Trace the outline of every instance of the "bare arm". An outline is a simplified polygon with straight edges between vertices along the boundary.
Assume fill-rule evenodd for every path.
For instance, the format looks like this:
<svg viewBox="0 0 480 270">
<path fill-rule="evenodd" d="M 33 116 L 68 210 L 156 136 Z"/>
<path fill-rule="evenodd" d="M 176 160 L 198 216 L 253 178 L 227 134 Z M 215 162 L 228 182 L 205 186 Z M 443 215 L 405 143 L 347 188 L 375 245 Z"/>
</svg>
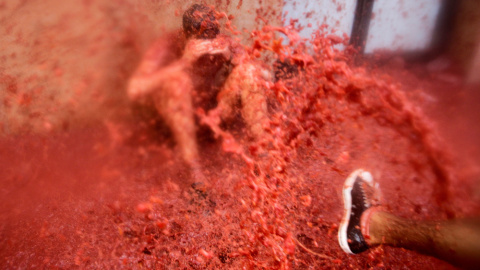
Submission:
<svg viewBox="0 0 480 270">
<path fill-rule="evenodd" d="M 127 87 L 127 91 L 128 97 L 132 100 L 136 100 L 154 91 L 168 74 L 178 68 L 180 65 L 169 65 L 167 64 L 178 59 L 178 53 L 173 50 L 172 52 L 172 38 L 168 35 L 159 39 L 150 47 L 144 55 L 139 65 L 129 80 Z"/>
<path fill-rule="evenodd" d="M 229 46 L 230 46 L 230 42 L 224 38 L 217 38 L 215 39 L 192 39 L 188 41 L 182 58 L 188 62 L 192 63 L 202 56 L 208 54 L 222 54 L 225 58 L 229 59 L 231 56 L 231 52 Z"/>
<path fill-rule="evenodd" d="M 150 94 L 159 89 L 160 86 L 167 80 L 176 74 L 183 72 L 188 67 L 188 63 L 182 60 L 178 60 L 173 63 L 165 67 L 159 69 L 151 73 L 135 73 L 129 81 L 127 91 L 128 97 L 132 100 L 137 100 Z"/>
<path fill-rule="evenodd" d="M 207 54 L 221 54 L 230 59 L 231 54 L 229 47 L 229 42 L 225 39 L 190 39 L 187 43 L 184 53 L 181 59 L 175 61 L 174 63 L 164 67 L 165 62 L 164 58 L 168 57 L 169 50 L 162 44 L 154 45 L 146 54 L 136 71 L 129 81 L 127 91 L 128 95 L 131 100 L 136 100 L 149 94 L 156 90 L 162 83 L 166 79 L 173 73 L 190 68 L 193 63 L 200 57 Z"/>
</svg>

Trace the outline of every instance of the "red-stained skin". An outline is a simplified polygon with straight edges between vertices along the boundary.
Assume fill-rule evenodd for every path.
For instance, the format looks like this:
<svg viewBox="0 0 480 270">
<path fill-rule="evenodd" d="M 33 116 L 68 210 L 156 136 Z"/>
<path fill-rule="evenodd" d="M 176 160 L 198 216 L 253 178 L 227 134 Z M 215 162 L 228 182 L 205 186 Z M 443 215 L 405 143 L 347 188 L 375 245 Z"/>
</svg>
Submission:
<svg viewBox="0 0 480 270">
<path fill-rule="evenodd" d="M 127 91 L 129 97 L 133 102 L 145 98 L 152 99 L 159 114 L 163 119 L 171 131 L 183 158 L 191 167 L 198 167 L 199 158 L 196 133 L 195 111 L 204 116 L 207 112 L 210 121 L 218 126 L 222 120 L 227 120 L 235 115 L 236 111 L 240 111 L 247 128 L 247 132 L 255 139 L 263 136 L 263 128 L 267 123 L 267 104 L 265 98 L 265 86 L 270 80 L 268 71 L 263 68 L 261 62 L 252 60 L 242 47 L 227 36 L 221 35 L 211 39 L 200 39 L 192 37 L 186 40 L 184 44 L 176 44 L 165 37 L 160 38 L 146 53 L 134 74 L 129 81 Z M 169 34 L 178 40 L 182 33 Z M 221 132 L 220 128 L 211 127 L 215 133 Z M 175 51 L 175 44 L 180 46 Z M 223 17 L 222 13 L 217 17 Z"/>
<path fill-rule="evenodd" d="M 346 176 L 353 170 L 360 167 L 370 170 L 382 187 L 384 208 L 403 216 L 418 219 L 444 218 L 455 214 L 449 205 L 468 206 L 468 199 L 454 192 L 459 182 L 453 173 L 436 134 L 421 110 L 410 101 L 399 83 L 384 73 L 367 66 L 353 66 L 351 50 L 339 51 L 331 45 L 344 41 L 340 38 L 319 33 L 307 50 L 292 24 L 284 28 L 266 27 L 253 33 L 253 44 L 243 48 L 249 59 L 270 52 L 277 59 L 292 59 L 301 69 L 295 78 L 263 84 L 269 107 L 268 122 L 258 140 L 250 140 L 241 119 L 220 126 L 217 115 L 199 112 L 199 125 L 207 125 L 214 133 L 216 140 L 199 142 L 202 171 L 208 182 L 191 188 L 192 179 L 181 164 L 179 153 L 153 139 L 137 139 L 145 134 L 133 133 L 131 141 L 111 146 L 109 131 L 103 127 L 93 127 L 49 134 L 48 136 L 30 135 L 1 138 L 0 145 L 1 213 L 0 264 L 8 268 L 80 268 L 103 269 L 111 268 L 226 269 L 336 269 L 397 268 L 426 269 L 451 268 L 446 263 L 408 251 L 386 247 L 378 247 L 359 255 L 351 256 L 342 252 L 337 243 L 337 231 L 342 212 L 341 187 Z M 282 45 L 278 33 L 289 38 L 290 44 Z M 470 207 L 457 214 L 473 213 L 479 209 Z M 138 122 L 127 127 L 136 132 Z M 442 83 L 431 83 L 433 89 Z"/>
</svg>

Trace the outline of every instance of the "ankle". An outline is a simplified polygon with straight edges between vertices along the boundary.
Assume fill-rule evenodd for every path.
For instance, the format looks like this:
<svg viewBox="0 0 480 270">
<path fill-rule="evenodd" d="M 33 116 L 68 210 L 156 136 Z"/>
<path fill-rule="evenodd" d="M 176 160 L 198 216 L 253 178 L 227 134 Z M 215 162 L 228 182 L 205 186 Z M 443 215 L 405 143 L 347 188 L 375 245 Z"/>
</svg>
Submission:
<svg viewBox="0 0 480 270">
<path fill-rule="evenodd" d="M 371 234 L 370 226 L 373 214 L 374 214 L 380 211 L 380 207 L 372 207 L 368 209 L 362 214 L 360 221 L 360 226 L 361 232 L 364 238 L 366 243 L 370 246 L 375 244 L 375 236 Z"/>
</svg>

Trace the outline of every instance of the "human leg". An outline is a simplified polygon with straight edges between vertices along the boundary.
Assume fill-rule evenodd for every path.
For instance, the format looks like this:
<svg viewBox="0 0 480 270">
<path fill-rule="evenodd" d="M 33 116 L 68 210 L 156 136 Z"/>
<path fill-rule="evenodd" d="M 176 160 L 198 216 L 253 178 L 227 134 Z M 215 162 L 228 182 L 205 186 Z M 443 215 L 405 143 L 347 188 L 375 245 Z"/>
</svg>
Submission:
<svg viewBox="0 0 480 270">
<path fill-rule="evenodd" d="M 344 213 L 342 220 L 339 227 L 338 238 L 340 246 L 346 253 L 355 254 L 363 252 L 369 248 L 361 231 L 361 218 L 363 213 L 376 204 L 376 200 L 378 197 L 378 185 L 374 183 L 372 175 L 369 172 L 362 169 L 358 169 L 349 175 L 346 180 L 343 187 Z"/>
<path fill-rule="evenodd" d="M 369 246 L 373 246 L 383 244 L 412 250 L 444 260 L 458 266 L 467 267 L 480 266 L 480 220 L 476 219 L 458 219 L 443 221 L 415 221 L 401 218 L 389 213 L 372 208 L 366 211 L 362 217 L 362 232 Z"/>
<path fill-rule="evenodd" d="M 225 120 L 232 117 L 234 109 L 240 97 L 239 92 L 240 92 L 239 87 L 235 82 L 237 80 L 235 75 L 230 74 L 224 86 L 217 96 L 217 103 L 218 103 L 216 108 L 209 113 L 214 114 L 219 116 L 221 120 Z"/>
<path fill-rule="evenodd" d="M 193 86 L 189 76 L 186 72 L 178 72 L 172 75 L 166 80 L 162 84 L 159 90 L 155 93 L 154 98 L 156 108 L 172 132 L 175 140 L 180 150 L 182 158 L 191 166 L 197 166 L 199 156 L 196 138 L 196 130 L 192 100 L 192 95 Z"/>
<path fill-rule="evenodd" d="M 460 219 L 444 221 L 416 221 L 405 219 L 383 211 L 378 206 L 378 185 L 374 183 L 372 176 L 369 172 L 360 169 L 353 172 L 346 180 L 343 189 L 343 193 L 345 209 L 344 216 L 340 224 L 338 237 L 340 246 L 345 252 L 354 254 L 362 252 L 373 246 L 383 244 L 412 250 L 444 260 L 458 266 L 472 268 L 480 264 L 480 219 Z"/>
<path fill-rule="evenodd" d="M 242 116 L 247 126 L 250 135 L 255 138 L 260 138 L 264 132 L 264 126 L 267 120 L 267 104 L 264 89 L 262 83 L 262 69 L 251 63 L 245 63 L 234 68 L 228 78 L 225 84 L 225 89 L 230 89 L 225 99 L 228 102 L 232 105 L 232 96 L 235 95 L 240 97 L 242 105 Z"/>
</svg>

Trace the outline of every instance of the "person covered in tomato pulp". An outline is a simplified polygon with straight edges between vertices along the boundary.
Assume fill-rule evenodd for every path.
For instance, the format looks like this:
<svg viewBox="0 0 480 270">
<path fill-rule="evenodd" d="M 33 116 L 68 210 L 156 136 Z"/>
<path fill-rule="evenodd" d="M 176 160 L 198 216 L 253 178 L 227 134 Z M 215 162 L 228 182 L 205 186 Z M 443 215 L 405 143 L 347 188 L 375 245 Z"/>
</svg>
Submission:
<svg viewBox="0 0 480 270">
<path fill-rule="evenodd" d="M 130 100 L 137 101 L 146 98 L 152 99 L 159 114 L 171 131 L 182 158 L 194 171 L 199 171 L 200 167 L 198 146 L 196 134 L 197 130 L 196 111 L 207 112 L 209 119 L 217 124 L 233 116 L 236 112 L 240 111 L 250 138 L 260 138 L 264 132 L 264 128 L 268 119 L 264 86 L 266 81 L 271 80 L 269 73 L 260 62 L 251 59 L 249 55 L 240 44 L 235 43 L 230 37 L 220 34 L 219 13 L 206 5 L 194 4 L 183 13 L 183 29 L 179 32 L 171 33 L 155 42 L 145 54 L 141 62 L 128 83 L 127 93 Z"/>
</svg>

